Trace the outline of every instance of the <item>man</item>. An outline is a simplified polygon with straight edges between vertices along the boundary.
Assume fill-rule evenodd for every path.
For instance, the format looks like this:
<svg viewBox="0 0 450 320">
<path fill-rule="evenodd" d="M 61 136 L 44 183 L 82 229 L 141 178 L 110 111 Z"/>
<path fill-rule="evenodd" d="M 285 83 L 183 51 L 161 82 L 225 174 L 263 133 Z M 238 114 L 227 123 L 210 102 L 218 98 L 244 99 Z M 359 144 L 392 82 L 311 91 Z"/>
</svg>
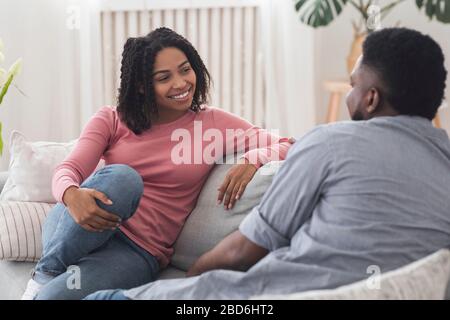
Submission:
<svg viewBox="0 0 450 320">
<path fill-rule="evenodd" d="M 363 53 L 351 76 L 352 89 L 347 98 L 348 108 L 353 121 L 316 127 L 292 147 L 284 164 L 260 203 L 244 220 L 237 231 L 231 234 L 199 259 L 189 271 L 190 278 L 157 281 L 128 291 L 113 290 L 97 292 L 87 299 L 244 299 L 261 294 L 283 294 L 316 289 L 333 288 L 366 278 L 371 275 L 368 271 L 374 264 L 384 273 L 422 258 L 444 247 L 450 247 L 450 143 L 446 132 L 433 127 L 431 123 L 443 99 L 446 76 L 443 54 L 438 44 L 429 37 L 412 30 L 395 28 L 378 31 L 369 35 L 363 46 Z"/>
</svg>

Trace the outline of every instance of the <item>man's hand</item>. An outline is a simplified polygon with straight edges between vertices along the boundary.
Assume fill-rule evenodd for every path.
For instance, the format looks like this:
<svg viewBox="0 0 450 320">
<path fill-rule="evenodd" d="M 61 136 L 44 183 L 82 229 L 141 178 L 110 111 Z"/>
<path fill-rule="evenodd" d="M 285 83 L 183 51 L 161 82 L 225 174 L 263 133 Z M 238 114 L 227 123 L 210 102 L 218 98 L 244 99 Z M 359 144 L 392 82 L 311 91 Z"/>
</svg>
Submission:
<svg viewBox="0 0 450 320">
<path fill-rule="evenodd" d="M 98 206 L 95 199 L 97 199 L 108 205 L 112 205 L 112 201 L 104 194 L 94 189 L 82 188 L 71 186 L 64 193 L 63 200 L 75 222 L 85 229 L 92 232 L 101 232 L 108 229 L 115 230 L 120 224 L 121 220 L 119 216 L 109 213 Z"/>
<path fill-rule="evenodd" d="M 226 210 L 231 209 L 236 201 L 241 197 L 246 187 L 253 177 L 257 170 L 256 166 L 252 165 L 245 158 L 241 158 L 236 165 L 233 166 L 228 172 L 222 184 L 218 189 L 219 192 L 217 204 L 223 203 Z"/>
</svg>

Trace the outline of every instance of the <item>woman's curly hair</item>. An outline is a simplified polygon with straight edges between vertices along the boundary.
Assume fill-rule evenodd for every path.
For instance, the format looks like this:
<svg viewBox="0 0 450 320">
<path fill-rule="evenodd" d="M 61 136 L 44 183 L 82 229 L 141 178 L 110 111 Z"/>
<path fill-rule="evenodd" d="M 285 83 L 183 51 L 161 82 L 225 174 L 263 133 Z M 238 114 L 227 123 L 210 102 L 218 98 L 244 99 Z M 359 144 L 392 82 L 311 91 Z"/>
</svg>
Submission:
<svg viewBox="0 0 450 320">
<path fill-rule="evenodd" d="M 121 119 L 134 134 L 139 134 L 151 127 L 151 115 L 157 115 L 158 111 L 155 98 L 153 78 L 152 75 L 156 56 L 163 48 L 173 47 L 177 48 L 185 54 L 196 75 L 196 88 L 190 109 L 197 112 L 201 109 L 201 105 L 206 103 L 208 99 L 211 79 L 210 75 L 201 58 L 196 50 L 189 41 L 169 28 L 163 27 L 154 30 L 144 37 L 129 38 L 125 43 L 122 58 L 121 72 L 117 111 Z"/>
</svg>

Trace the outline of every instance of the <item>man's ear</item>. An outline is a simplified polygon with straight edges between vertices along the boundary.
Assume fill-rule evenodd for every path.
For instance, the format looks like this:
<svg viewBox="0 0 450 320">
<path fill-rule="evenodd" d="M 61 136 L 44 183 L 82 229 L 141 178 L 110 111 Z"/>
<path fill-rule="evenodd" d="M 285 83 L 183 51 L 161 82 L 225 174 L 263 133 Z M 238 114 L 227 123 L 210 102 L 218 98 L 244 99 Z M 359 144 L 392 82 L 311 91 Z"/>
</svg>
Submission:
<svg viewBox="0 0 450 320">
<path fill-rule="evenodd" d="M 142 84 L 140 86 L 139 84 L 139 89 L 138 90 L 140 94 L 144 94 L 144 88 Z"/>
<path fill-rule="evenodd" d="M 375 88 L 371 88 L 368 92 L 367 95 L 367 105 L 366 109 L 368 114 L 372 114 L 378 110 L 380 106 L 380 95 L 379 91 Z"/>
</svg>

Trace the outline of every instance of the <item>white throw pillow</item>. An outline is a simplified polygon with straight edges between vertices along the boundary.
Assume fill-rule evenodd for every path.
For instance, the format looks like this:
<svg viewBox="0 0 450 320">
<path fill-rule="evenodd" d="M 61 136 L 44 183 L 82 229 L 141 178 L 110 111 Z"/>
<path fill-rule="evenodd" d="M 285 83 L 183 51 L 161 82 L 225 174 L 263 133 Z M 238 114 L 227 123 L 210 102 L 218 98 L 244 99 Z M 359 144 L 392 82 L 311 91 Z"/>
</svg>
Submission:
<svg viewBox="0 0 450 320">
<path fill-rule="evenodd" d="M 221 240 L 229 234 L 237 229 L 240 223 L 253 208 L 258 205 L 271 183 L 275 174 L 281 166 L 284 161 L 275 161 L 267 164 L 259 169 L 253 178 L 247 186 L 241 198 L 237 201 L 232 209 L 227 211 L 223 209 L 223 205 L 216 204 L 218 193 L 217 188 L 221 185 L 227 172 L 233 166 L 230 164 L 218 164 L 211 172 L 200 194 L 195 208 L 188 218 L 174 246 L 174 254 L 171 260 L 171 264 L 177 268 L 186 271 L 198 257 L 214 246 Z"/>
<path fill-rule="evenodd" d="M 37 142 L 29 142 L 23 134 L 17 131 L 12 131 L 10 139 L 10 151 L 11 157 L 8 171 L 9 175 L 4 187 L 0 196 L 0 201 L 31 201 L 52 203 L 56 202 L 52 194 L 51 187 L 51 183 L 54 169 L 59 165 L 70 152 L 76 144 L 76 140 L 65 143 L 47 142 L 43 141 Z"/>
<path fill-rule="evenodd" d="M 0 195 L 0 201 L 26 201 L 52 203 L 56 202 L 52 193 L 52 179 L 55 168 L 65 159 L 76 145 L 77 140 L 63 143 L 42 141 L 34 142 L 27 141 L 26 137 L 21 133 L 17 131 L 12 131 L 10 138 L 10 151 L 11 157 L 8 172 L 8 178 Z M 104 165 L 104 160 L 100 160 L 96 170 L 101 169 Z"/>
<path fill-rule="evenodd" d="M 54 205 L 40 202 L 0 202 L 0 260 L 29 261 L 38 261 L 42 253 L 42 228 L 45 218 Z"/>
<path fill-rule="evenodd" d="M 368 283 L 368 279 L 334 289 L 328 290 L 318 290 L 282 295 L 263 295 L 252 297 L 252 299 L 260 300 L 264 299 L 273 300 L 279 299 L 284 300 L 424 300 L 441 300 L 445 298 L 445 294 L 450 275 L 450 250 L 446 249 L 442 249 L 434 253 L 417 261 L 395 270 L 380 275 L 378 279 L 372 279 Z"/>
</svg>

